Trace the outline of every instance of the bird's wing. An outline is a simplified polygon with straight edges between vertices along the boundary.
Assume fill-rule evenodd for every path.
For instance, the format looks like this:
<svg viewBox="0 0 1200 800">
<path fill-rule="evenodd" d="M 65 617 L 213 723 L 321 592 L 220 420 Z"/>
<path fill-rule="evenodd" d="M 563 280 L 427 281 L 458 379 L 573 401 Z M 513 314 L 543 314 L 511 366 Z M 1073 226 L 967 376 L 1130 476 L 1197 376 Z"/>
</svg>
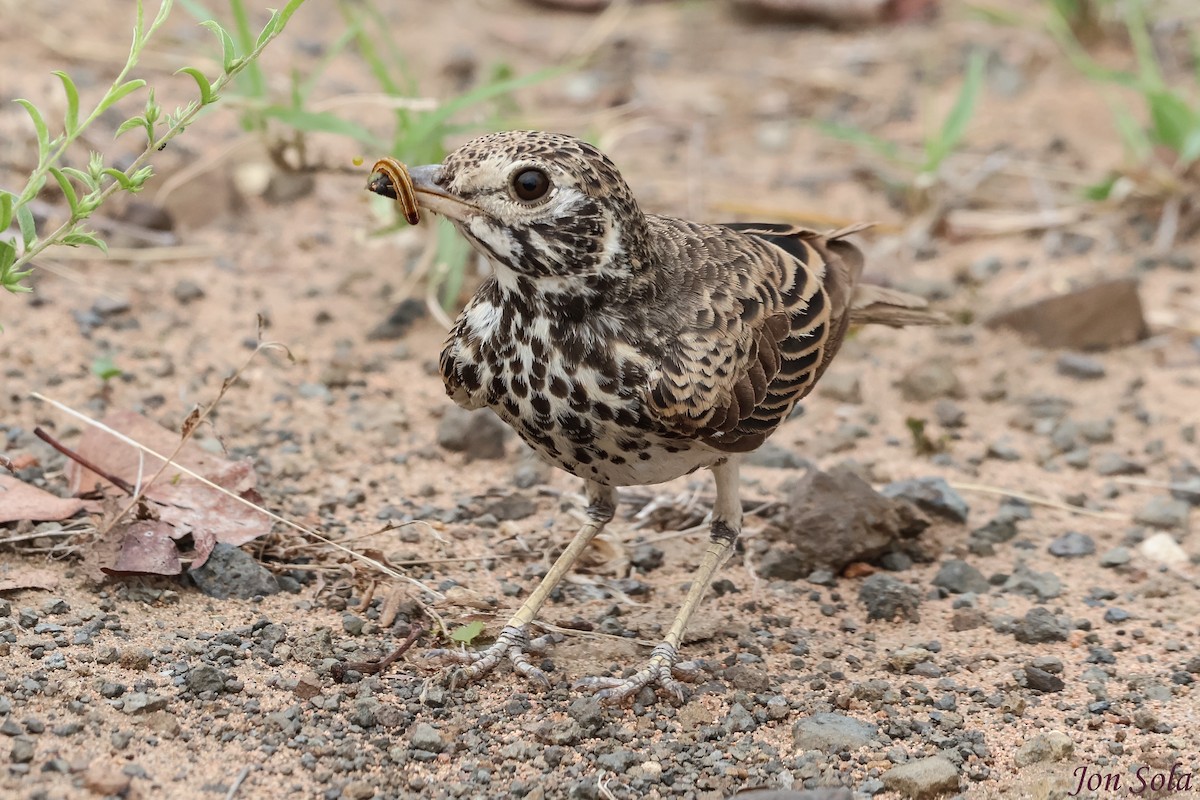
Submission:
<svg viewBox="0 0 1200 800">
<path fill-rule="evenodd" d="M 651 376 L 645 405 L 664 427 L 676 434 L 702 440 L 721 451 L 744 452 L 757 448 L 811 389 L 839 347 L 850 318 L 854 286 L 862 272 L 863 259 L 858 249 L 843 239 L 859 227 L 823 234 L 786 225 L 735 224 L 705 227 L 691 232 L 704 240 L 701 248 L 686 247 L 697 279 L 690 282 L 694 318 L 664 350 L 659 367 Z"/>
</svg>

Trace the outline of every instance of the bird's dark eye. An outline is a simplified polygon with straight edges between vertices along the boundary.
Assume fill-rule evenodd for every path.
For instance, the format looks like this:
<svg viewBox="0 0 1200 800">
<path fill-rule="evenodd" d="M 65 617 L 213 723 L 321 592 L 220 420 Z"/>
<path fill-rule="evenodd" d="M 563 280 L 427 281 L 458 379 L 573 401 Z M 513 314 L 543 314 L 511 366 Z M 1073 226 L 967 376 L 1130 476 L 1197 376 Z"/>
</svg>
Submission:
<svg viewBox="0 0 1200 800">
<path fill-rule="evenodd" d="M 516 173 L 512 180 L 512 186 L 515 196 L 522 201 L 530 202 L 538 200 L 545 196 L 550 188 L 550 181 L 548 177 L 541 169 L 529 168 Z"/>
</svg>

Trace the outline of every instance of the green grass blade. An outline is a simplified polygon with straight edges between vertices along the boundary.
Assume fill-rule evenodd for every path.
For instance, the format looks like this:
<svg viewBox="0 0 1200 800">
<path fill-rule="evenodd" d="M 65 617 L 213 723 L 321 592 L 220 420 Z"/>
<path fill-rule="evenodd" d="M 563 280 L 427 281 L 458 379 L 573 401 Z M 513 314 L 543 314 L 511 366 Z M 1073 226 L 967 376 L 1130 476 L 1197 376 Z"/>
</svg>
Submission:
<svg viewBox="0 0 1200 800">
<path fill-rule="evenodd" d="M 927 143 L 924 171 L 935 172 L 946 158 L 956 149 L 965 135 L 968 125 L 974 114 L 983 85 L 986 62 L 986 54 L 980 50 L 973 50 L 969 58 L 966 75 L 959 93 L 938 134 Z"/>
<path fill-rule="evenodd" d="M 828 136 L 877 153 L 890 161 L 900 163 L 905 161 L 898 146 L 893 142 L 874 135 L 857 127 L 829 121 L 816 120 L 812 123 L 823 133 Z"/>
<path fill-rule="evenodd" d="M 289 126 L 308 133 L 317 132 L 331 133 L 345 136 L 367 145 L 378 145 L 378 137 L 362 126 L 341 118 L 330 112 L 311 112 L 296 108 L 272 107 L 263 110 L 262 115 L 267 118 L 275 119 Z"/>
<path fill-rule="evenodd" d="M 1200 119 L 1178 95 L 1165 91 L 1146 92 L 1146 100 L 1149 106 L 1152 123 L 1152 133 L 1157 142 L 1169 148 L 1178 155 L 1183 151 L 1185 142 L 1192 131 L 1200 126 Z"/>
</svg>

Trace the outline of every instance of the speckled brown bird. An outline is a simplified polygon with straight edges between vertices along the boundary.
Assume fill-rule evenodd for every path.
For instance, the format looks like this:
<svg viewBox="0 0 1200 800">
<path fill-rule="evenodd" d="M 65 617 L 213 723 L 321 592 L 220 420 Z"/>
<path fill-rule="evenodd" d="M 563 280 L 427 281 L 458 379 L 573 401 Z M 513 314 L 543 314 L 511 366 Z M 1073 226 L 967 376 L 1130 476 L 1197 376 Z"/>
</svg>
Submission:
<svg viewBox="0 0 1200 800">
<path fill-rule="evenodd" d="M 584 479 L 589 519 L 490 647 L 477 651 L 438 650 L 430 655 L 467 664 L 457 677 L 477 679 L 506 657 L 527 677 L 547 685 L 548 679 L 525 652 L 545 643 L 529 639 L 529 626 L 549 594 L 615 512 L 616 487 L 660 483 L 705 467 L 713 472 L 717 489 L 709 544 L 673 625 L 644 668 L 627 678 L 590 678 L 580 682 L 610 702 L 624 699 L 653 683 L 681 696 L 678 676 L 692 671 L 676 661 L 685 627 L 742 528 L 737 459 L 765 442 L 820 379 L 852 322 L 919 323 L 935 319 L 917 298 L 860 282 L 864 257 L 845 237 L 860 227 L 824 234 L 780 224 L 703 224 L 644 213 L 615 165 L 592 145 L 569 135 L 517 130 L 483 136 L 452 152 L 442 163 L 410 170 L 419 206 L 447 217 L 494 269 L 458 318 L 441 354 L 440 370 L 450 397 L 465 409 L 491 408 L 548 462 Z"/>
</svg>

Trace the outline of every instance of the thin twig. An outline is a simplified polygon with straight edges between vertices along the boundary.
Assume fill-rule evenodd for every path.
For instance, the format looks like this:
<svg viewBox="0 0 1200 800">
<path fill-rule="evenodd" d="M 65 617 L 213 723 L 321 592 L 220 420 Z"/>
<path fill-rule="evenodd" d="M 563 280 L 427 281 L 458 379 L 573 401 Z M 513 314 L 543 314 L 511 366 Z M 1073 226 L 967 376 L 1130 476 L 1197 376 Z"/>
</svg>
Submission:
<svg viewBox="0 0 1200 800">
<path fill-rule="evenodd" d="M 60 402 L 34 391 L 32 397 L 52 405 L 65 413 L 102 430 L 131 446 L 164 462 L 158 473 L 146 483 L 152 483 L 169 465 L 188 476 L 283 525 L 342 552 L 392 577 L 410 584 L 438 599 L 444 599 L 444 595 L 420 581 L 391 568 L 381 562 L 343 546 L 311 529 L 283 517 L 217 484 L 173 460 L 188 438 L 183 439 L 180 445 L 170 457 L 161 454 L 106 425 Z M 110 522 L 109 527 L 128 513 L 132 504 Z M 222 395 L 241 373 L 240 369 L 232 379 L 226 381 Z M 251 360 L 265 345 L 261 345 L 250 355 Z M 206 416 L 206 412 L 200 415 L 200 421 Z M 242 370 L 250 363 L 248 359 Z M 141 498 L 135 497 L 134 502 Z"/>
<path fill-rule="evenodd" d="M 64 456 L 100 476 L 131 496 L 137 493 L 136 488 L 131 484 L 120 477 L 112 474 L 80 455 L 56 440 L 40 427 L 35 427 L 34 434 Z"/>
<path fill-rule="evenodd" d="M 1200 495 L 1200 490 L 1183 484 L 1152 480 L 1127 477 L 1115 477 L 1112 482 L 1128 485 L 1152 488 L 1166 489 L 1172 491 L 1183 492 L 1191 494 Z"/>
<path fill-rule="evenodd" d="M 339 683 L 344 682 L 346 672 L 352 670 L 365 675 L 381 673 L 410 649 L 420 636 L 424 634 L 425 630 L 421 625 L 412 624 L 409 629 L 406 639 L 391 653 L 380 659 L 368 661 L 352 662 L 348 661 L 335 663 L 331 668 L 330 672 L 335 681 Z"/>
<path fill-rule="evenodd" d="M 1010 497 L 1034 504 L 1058 509 L 1080 515 L 1118 521 L 1128 521 L 1130 516 L 1114 512 L 1103 512 L 1065 503 L 1048 498 L 980 484 L 950 482 L 948 485 L 955 490 L 976 492 Z"/>
<path fill-rule="evenodd" d="M 252 768 L 250 765 L 246 765 L 239 773 L 226 795 L 224 800 L 232 800 L 240 789 L 240 787 L 248 775 Z"/>
</svg>

